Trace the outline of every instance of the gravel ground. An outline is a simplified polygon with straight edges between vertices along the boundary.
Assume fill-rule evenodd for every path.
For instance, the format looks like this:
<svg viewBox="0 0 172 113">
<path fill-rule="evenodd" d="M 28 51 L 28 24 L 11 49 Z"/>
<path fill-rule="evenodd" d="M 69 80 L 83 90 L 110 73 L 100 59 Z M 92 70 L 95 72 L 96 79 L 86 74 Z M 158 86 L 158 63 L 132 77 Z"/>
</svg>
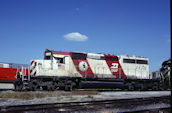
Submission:
<svg viewBox="0 0 172 113">
<path fill-rule="evenodd" d="M 108 100 L 115 99 L 120 99 L 135 98 L 150 97 L 154 96 L 155 97 L 171 95 L 171 91 L 137 91 L 133 92 L 123 91 L 109 91 L 105 92 L 89 91 L 76 91 L 68 92 L 62 91 L 46 92 L 42 91 L 38 92 L 23 92 L 5 91 L 1 91 L 0 94 L 0 106 L 15 105 L 21 105 L 34 104 L 49 103 L 66 102 L 85 101 L 101 100 L 105 100 L 110 99 Z"/>
<path fill-rule="evenodd" d="M 0 83 L 0 90 L 1 90 L 4 89 L 2 90 L 9 89 L 14 89 L 14 85 L 11 83 Z"/>
</svg>

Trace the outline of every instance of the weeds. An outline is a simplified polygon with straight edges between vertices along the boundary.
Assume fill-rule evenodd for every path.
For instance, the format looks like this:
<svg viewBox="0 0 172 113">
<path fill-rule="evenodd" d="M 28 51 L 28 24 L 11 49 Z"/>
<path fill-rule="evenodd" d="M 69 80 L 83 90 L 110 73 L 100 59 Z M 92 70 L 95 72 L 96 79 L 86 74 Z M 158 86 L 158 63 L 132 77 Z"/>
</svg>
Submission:
<svg viewBox="0 0 172 113">
<path fill-rule="evenodd" d="M 7 91 L 1 92 L 0 93 L 0 98 L 5 99 L 9 98 L 18 99 L 28 100 L 31 99 L 38 98 L 53 97 L 57 97 L 59 100 L 61 95 L 62 96 L 71 97 L 71 99 L 73 95 L 88 95 L 89 98 L 92 98 L 91 95 L 95 95 L 98 93 L 95 91 L 88 92 L 76 91 L 69 92 L 61 91 L 39 91 L 31 92 L 33 91 L 22 92 Z"/>
</svg>

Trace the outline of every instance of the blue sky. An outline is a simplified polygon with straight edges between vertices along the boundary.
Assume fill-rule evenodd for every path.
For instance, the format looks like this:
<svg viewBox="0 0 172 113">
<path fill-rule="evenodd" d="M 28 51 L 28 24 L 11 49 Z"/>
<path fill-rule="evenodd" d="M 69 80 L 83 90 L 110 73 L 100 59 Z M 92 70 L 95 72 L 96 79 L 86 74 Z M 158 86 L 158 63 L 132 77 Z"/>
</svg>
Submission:
<svg viewBox="0 0 172 113">
<path fill-rule="evenodd" d="M 108 53 L 117 55 L 122 54 L 141 56 L 148 57 L 150 61 L 150 72 L 154 71 L 159 69 L 163 61 L 169 59 L 171 54 L 170 49 L 171 45 L 170 18 L 170 0 L 0 0 L 0 62 L 8 62 L 29 64 L 31 59 L 43 59 L 44 51 L 47 48 L 51 50 L 66 51 L 79 51 L 99 53 Z"/>
</svg>

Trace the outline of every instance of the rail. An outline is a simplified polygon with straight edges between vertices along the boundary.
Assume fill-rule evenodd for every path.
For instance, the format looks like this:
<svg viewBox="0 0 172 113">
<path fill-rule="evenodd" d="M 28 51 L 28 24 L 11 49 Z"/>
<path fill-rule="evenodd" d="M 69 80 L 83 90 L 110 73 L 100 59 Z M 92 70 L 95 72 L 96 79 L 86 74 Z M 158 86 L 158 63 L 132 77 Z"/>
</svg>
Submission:
<svg viewBox="0 0 172 113">
<path fill-rule="evenodd" d="M 63 111 L 69 112 L 76 111 L 85 111 L 86 109 L 95 110 L 101 110 L 102 108 L 104 109 L 113 107 L 112 108 L 120 111 L 117 112 L 123 112 L 128 111 L 126 112 L 133 111 L 142 111 L 152 109 L 161 109 L 165 108 L 166 109 L 170 109 L 170 100 L 171 96 L 162 96 L 160 97 L 152 97 L 144 98 L 126 99 L 119 99 L 109 100 L 91 101 L 73 102 L 55 103 L 36 104 L 24 105 L 18 105 L 4 106 L 0 106 L 0 112 L 8 112 L 34 111 L 42 111 L 46 112 L 46 110 L 48 110 L 47 112 L 52 110 L 53 111 L 59 111 L 63 109 Z M 158 107 L 155 105 L 159 103 L 167 104 L 165 105 L 167 106 Z M 154 106 L 156 108 L 148 107 L 148 106 L 149 104 Z M 147 107 L 144 107 L 145 106 Z"/>
</svg>

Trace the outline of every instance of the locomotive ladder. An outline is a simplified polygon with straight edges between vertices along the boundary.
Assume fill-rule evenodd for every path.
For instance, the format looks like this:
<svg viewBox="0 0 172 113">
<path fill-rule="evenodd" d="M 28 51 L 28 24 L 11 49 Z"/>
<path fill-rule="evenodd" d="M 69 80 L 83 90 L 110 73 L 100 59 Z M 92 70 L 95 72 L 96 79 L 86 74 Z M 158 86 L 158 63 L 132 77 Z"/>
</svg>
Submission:
<svg viewBox="0 0 172 113">
<path fill-rule="evenodd" d="M 17 69 L 17 74 L 20 74 L 16 77 L 19 78 L 21 80 L 23 88 L 22 89 L 24 90 L 28 88 L 28 83 L 30 80 L 30 69 L 28 68 L 24 68 L 22 67 L 21 69 Z"/>
</svg>

